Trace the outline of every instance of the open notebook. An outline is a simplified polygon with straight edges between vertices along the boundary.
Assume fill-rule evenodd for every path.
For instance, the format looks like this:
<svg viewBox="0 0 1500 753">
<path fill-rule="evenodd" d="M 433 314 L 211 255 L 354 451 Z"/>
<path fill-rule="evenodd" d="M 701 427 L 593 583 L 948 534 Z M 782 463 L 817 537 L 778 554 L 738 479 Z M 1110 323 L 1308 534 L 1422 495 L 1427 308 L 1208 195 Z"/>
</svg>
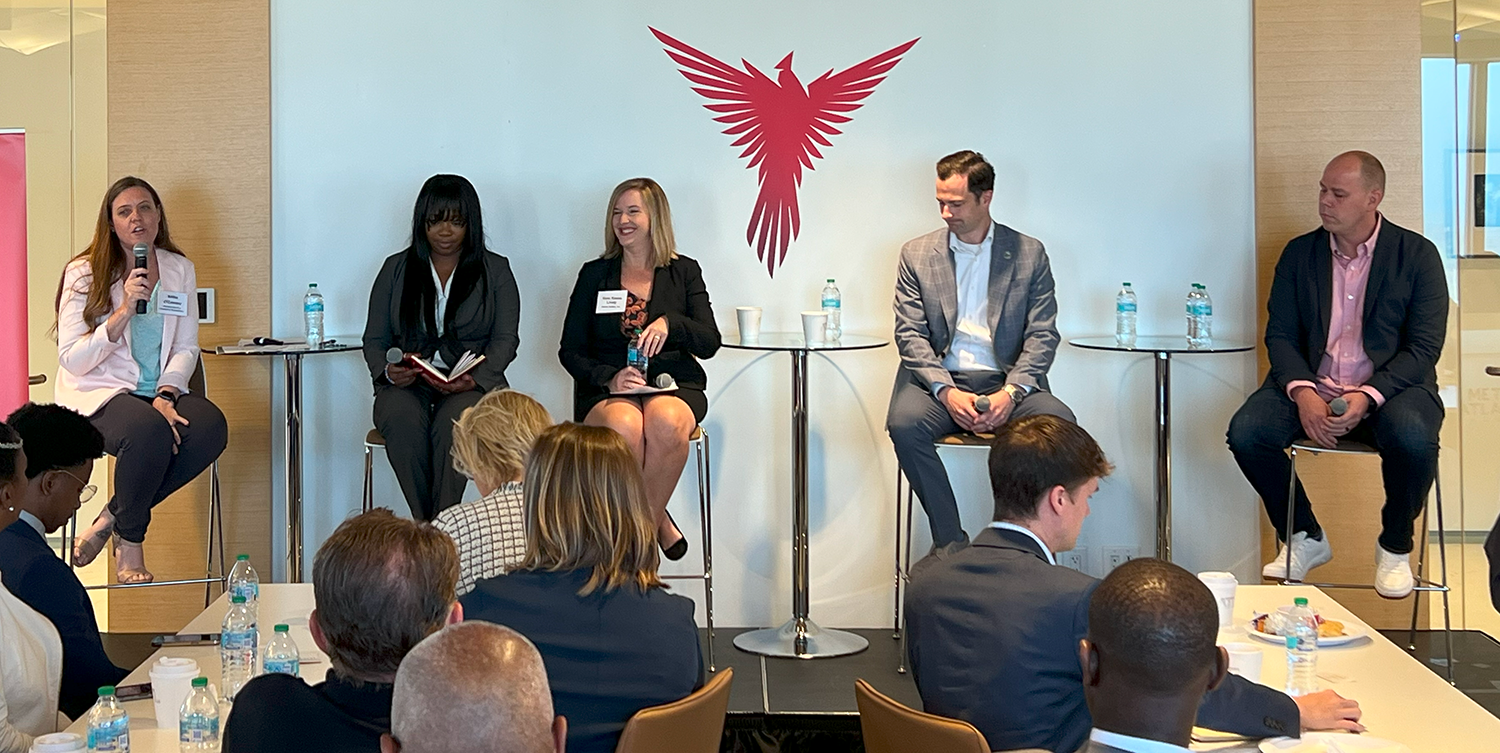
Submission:
<svg viewBox="0 0 1500 753">
<path fill-rule="evenodd" d="M 454 366 L 445 373 L 444 371 L 426 359 L 415 355 L 408 355 L 406 361 L 422 369 L 438 380 L 447 383 L 455 380 L 484 362 L 486 358 L 484 355 L 475 355 L 469 351 L 465 351 Z"/>
</svg>

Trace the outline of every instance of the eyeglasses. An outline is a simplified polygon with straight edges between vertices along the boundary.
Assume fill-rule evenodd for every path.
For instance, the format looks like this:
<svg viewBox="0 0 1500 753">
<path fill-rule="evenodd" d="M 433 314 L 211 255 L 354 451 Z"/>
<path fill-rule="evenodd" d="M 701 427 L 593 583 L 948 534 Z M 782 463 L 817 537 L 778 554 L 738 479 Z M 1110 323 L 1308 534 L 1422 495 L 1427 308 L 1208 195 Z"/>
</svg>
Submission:
<svg viewBox="0 0 1500 753">
<path fill-rule="evenodd" d="M 86 504 L 94 497 L 97 492 L 97 486 L 91 484 L 86 480 L 78 477 L 69 471 L 62 469 L 54 469 L 60 472 L 79 482 L 81 486 L 78 496 L 79 504 Z"/>
</svg>

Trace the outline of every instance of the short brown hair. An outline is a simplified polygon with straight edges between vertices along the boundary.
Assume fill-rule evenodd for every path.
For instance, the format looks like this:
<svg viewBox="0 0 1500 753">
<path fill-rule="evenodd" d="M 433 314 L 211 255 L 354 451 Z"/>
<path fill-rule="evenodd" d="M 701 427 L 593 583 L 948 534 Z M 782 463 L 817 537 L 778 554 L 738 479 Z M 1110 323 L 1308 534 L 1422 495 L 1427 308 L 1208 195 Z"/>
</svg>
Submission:
<svg viewBox="0 0 1500 753">
<path fill-rule="evenodd" d="M 455 423 L 452 434 L 452 457 L 455 468 L 468 477 L 477 479 L 477 473 L 496 485 L 512 480 L 522 472 L 526 455 L 539 432 L 554 422 L 543 406 L 528 395 L 513 390 L 505 389 L 487 393 L 474 405 L 464 410 Z"/>
<path fill-rule="evenodd" d="M 1086 431 L 1070 421 L 1051 415 L 1033 415 L 1008 422 L 997 430 L 988 459 L 991 486 L 995 504 L 994 518 L 998 521 L 1025 521 L 1035 519 L 1039 502 L 1047 491 L 1059 485 L 1071 491 L 1094 478 L 1108 475 L 1112 469 L 1100 447 Z"/>
<path fill-rule="evenodd" d="M 318 550 L 312 570 L 317 622 L 325 637 L 332 668 L 353 679 L 368 679 L 393 674 L 408 651 L 426 636 L 444 627 L 455 599 L 460 564 L 453 540 L 432 525 L 399 518 L 382 507 L 344 521 Z"/>
<path fill-rule="evenodd" d="M 995 172 L 993 167 L 980 153 L 970 150 L 964 150 L 943 157 L 937 164 L 937 175 L 940 180 L 945 180 L 957 174 L 963 174 L 966 178 L 968 191 L 977 199 L 985 192 L 994 190 Z"/>
<path fill-rule="evenodd" d="M 578 593 L 581 597 L 602 588 L 606 593 L 628 584 L 642 591 L 664 585 L 657 573 L 659 561 L 653 516 L 649 508 L 638 463 L 622 437 L 613 429 L 565 422 L 544 430 L 537 438 L 527 462 L 524 489 L 527 554 L 518 569 L 552 571 L 591 569 L 591 577 Z"/>
</svg>

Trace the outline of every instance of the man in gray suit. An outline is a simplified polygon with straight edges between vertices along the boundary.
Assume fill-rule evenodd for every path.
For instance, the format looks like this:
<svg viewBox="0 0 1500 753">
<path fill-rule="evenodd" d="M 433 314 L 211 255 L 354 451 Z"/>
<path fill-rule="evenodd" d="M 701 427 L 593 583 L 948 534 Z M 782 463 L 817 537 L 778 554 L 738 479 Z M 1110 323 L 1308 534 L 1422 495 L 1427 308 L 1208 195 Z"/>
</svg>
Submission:
<svg viewBox="0 0 1500 753">
<path fill-rule="evenodd" d="M 935 549 L 958 549 L 969 540 L 960 522 L 955 495 L 933 442 L 937 436 L 963 431 L 987 434 L 1013 418 L 1046 413 L 1074 421 L 1072 410 L 1048 392 L 1047 376 L 1059 342 L 1053 280 L 1043 244 L 991 219 L 989 211 L 995 179 L 994 168 L 978 153 L 966 150 L 945 157 L 937 163 L 936 198 L 946 227 L 906 242 L 901 251 L 894 298 L 895 338 L 901 358 L 886 423 L 900 464 L 927 513 Z"/>
<path fill-rule="evenodd" d="M 1055 553 L 1073 548 L 1089 509 L 1089 499 L 1111 467 L 1097 443 L 1079 426 L 1054 416 L 1040 415 L 1013 420 L 997 429 L 988 462 L 996 519 L 962 551 L 929 556 L 913 566 L 907 598 L 907 625 L 912 673 L 927 712 L 967 721 L 978 728 L 994 751 L 1036 748 L 1060 752 L 1075 751 L 1087 740 L 1091 726 L 1078 654 L 1094 615 L 1090 605 L 1100 581 L 1055 563 Z M 1197 710 L 1198 725 L 1223 731 L 1260 737 L 1298 734 L 1299 729 L 1344 729 L 1361 732 L 1359 705 L 1328 690 L 1294 698 L 1233 675 L 1207 694 Z"/>
</svg>

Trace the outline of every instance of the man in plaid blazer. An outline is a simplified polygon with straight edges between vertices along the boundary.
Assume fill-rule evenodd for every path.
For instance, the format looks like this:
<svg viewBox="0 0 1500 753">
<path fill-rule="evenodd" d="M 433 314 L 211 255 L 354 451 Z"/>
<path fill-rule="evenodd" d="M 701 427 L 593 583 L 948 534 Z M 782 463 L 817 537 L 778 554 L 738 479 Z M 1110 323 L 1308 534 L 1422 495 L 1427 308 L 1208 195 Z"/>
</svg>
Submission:
<svg viewBox="0 0 1500 753">
<path fill-rule="evenodd" d="M 886 422 L 899 463 L 928 514 L 934 549 L 958 549 L 968 542 L 948 477 L 933 443 L 936 437 L 961 431 L 988 433 L 1012 418 L 1045 413 L 1075 421 L 1072 411 L 1048 391 L 1047 376 L 1059 342 L 1053 279 L 1042 243 L 992 220 L 989 213 L 995 175 L 993 167 L 977 152 L 964 150 L 937 162 L 936 196 L 946 227 L 906 242 L 901 251 L 894 298 L 895 338 L 901 359 Z"/>
</svg>

